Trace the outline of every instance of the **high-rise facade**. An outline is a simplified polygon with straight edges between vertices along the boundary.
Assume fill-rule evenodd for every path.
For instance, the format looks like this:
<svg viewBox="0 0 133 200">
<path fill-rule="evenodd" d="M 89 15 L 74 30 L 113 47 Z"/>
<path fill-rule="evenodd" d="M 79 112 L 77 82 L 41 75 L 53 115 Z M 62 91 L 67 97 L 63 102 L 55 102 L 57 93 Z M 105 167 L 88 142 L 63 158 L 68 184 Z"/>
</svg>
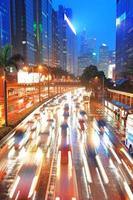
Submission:
<svg viewBox="0 0 133 200">
<path fill-rule="evenodd" d="M 11 36 L 10 33 L 10 5 L 9 7 L 10 3 L 10 0 L 0 0 L 0 47 L 4 47 L 3 46 L 10 43 Z"/>
<path fill-rule="evenodd" d="M 116 35 L 116 69 L 115 74 L 116 72 L 116 78 L 129 78 L 133 79 L 133 1 L 131 0 L 117 0 L 117 15 L 116 24 L 117 28 Z"/>
<path fill-rule="evenodd" d="M 34 4 L 33 3 L 34 9 L 34 27 L 35 43 L 37 51 L 36 56 L 36 63 L 42 63 L 47 65 L 51 65 L 52 63 L 52 1 L 50 0 L 33 0 Z"/>
<path fill-rule="evenodd" d="M 25 58 L 26 62 L 31 65 L 33 65 L 35 62 L 35 54 L 37 51 L 37 49 L 35 47 L 35 43 L 34 26 L 33 28 L 34 20 L 34 12 L 33 1 L 25 0 L 10 0 L 11 16 L 11 33 L 12 37 L 13 53 L 18 53 L 22 54 Z"/>
<path fill-rule="evenodd" d="M 92 65 L 97 65 L 97 61 L 96 44 L 96 38 L 89 38 L 85 29 L 81 34 L 80 39 L 80 52 L 78 58 L 78 75 L 81 75 L 84 69 L 89 66 Z"/>
<path fill-rule="evenodd" d="M 58 52 L 59 48 L 58 50 L 59 46 L 59 40 L 58 36 L 59 38 L 58 31 L 58 25 L 57 10 L 56 12 L 53 8 L 52 10 L 52 67 L 59 67 L 59 50 Z"/>
<path fill-rule="evenodd" d="M 108 77 L 108 73 L 109 61 L 109 49 L 107 45 L 103 43 L 100 47 L 99 50 L 99 64 L 98 69 L 99 71 L 103 71 L 106 77 Z"/>
<path fill-rule="evenodd" d="M 11 0 L 11 25 L 12 40 L 13 48 L 13 52 L 16 53 L 16 52 L 22 54 L 25 58 L 28 64 L 37 64 L 42 63 L 51 66 L 52 62 L 52 0 L 30 0 L 32 1 L 26 0 Z"/>
<path fill-rule="evenodd" d="M 69 71 L 67 72 L 75 73 L 76 71 L 76 54 L 75 50 L 76 51 L 75 47 L 76 43 L 76 32 L 71 22 L 72 16 L 72 10 L 68 8 L 67 9 L 60 5 L 57 13 L 58 17 L 58 30 L 59 48 L 58 47 L 59 55 L 59 66 L 63 69 Z"/>
</svg>

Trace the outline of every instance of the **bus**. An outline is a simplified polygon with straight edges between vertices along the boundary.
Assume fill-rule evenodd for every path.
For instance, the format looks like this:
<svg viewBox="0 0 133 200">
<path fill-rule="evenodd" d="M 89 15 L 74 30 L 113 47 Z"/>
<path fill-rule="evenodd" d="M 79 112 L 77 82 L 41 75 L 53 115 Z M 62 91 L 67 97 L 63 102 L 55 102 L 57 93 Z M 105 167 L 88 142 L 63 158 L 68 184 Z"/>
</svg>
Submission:
<svg viewBox="0 0 133 200">
<path fill-rule="evenodd" d="M 126 138 L 125 143 L 127 147 L 130 154 L 133 154 L 133 114 L 129 114 L 127 118 L 126 127 Z"/>
</svg>

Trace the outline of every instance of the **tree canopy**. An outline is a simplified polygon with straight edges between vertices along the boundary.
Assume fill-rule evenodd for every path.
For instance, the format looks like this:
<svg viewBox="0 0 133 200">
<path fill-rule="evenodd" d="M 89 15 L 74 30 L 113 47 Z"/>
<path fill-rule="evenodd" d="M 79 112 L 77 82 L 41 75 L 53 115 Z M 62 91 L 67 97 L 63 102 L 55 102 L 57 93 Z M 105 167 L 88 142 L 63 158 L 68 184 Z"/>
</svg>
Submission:
<svg viewBox="0 0 133 200">
<path fill-rule="evenodd" d="M 98 86 L 100 82 L 102 84 L 103 79 L 105 81 L 106 79 L 103 71 L 98 71 L 97 67 L 93 65 L 90 65 L 90 66 L 84 69 L 83 74 L 82 73 L 80 80 L 81 78 L 81 81 L 82 85 L 83 85 L 87 88 L 91 88 L 89 87 L 96 89 Z"/>
<path fill-rule="evenodd" d="M 4 47 L 0 49 L 0 68 L 1 68 L 6 71 L 8 71 L 10 67 L 14 67 L 17 71 L 18 69 L 20 64 L 24 62 L 24 60 L 23 56 L 19 55 L 21 54 L 16 54 L 12 56 L 11 55 L 12 46 L 11 45 L 8 45 L 4 46 Z"/>
</svg>

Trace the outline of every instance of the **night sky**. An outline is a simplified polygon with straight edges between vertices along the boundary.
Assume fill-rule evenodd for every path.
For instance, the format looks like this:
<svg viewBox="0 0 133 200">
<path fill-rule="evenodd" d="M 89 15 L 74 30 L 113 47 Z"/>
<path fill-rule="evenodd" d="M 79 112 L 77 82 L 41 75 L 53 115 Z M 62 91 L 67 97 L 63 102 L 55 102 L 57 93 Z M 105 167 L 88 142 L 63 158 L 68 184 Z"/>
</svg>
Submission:
<svg viewBox="0 0 133 200">
<path fill-rule="evenodd" d="M 101 43 L 105 43 L 111 48 L 109 49 L 114 49 L 115 47 L 115 26 L 116 6 L 116 0 L 53 0 L 53 4 L 55 9 L 57 9 L 59 4 L 61 4 L 65 6 L 65 7 L 69 7 L 72 8 L 73 12 L 73 23 L 77 32 L 78 33 L 84 29 L 84 28 L 87 30 L 89 37 L 96 37 L 97 39 L 97 45 L 98 47 Z"/>
</svg>

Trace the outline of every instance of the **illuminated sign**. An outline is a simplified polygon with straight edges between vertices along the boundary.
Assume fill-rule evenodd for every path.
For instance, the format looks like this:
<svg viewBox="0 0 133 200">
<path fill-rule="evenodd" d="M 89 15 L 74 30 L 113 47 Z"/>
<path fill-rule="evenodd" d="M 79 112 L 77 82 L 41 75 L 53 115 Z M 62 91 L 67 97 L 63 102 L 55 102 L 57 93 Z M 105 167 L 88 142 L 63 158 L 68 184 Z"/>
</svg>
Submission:
<svg viewBox="0 0 133 200">
<path fill-rule="evenodd" d="M 31 73 L 20 71 L 18 73 L 18 83 L 39 83 L 39 81 L 42 82 L 46 79 L 44 76 L 40 76 L 40 74 L 38 73 Z"/>
<path fill-rule="evenodd" d="M 65 13 L 64 15 L 64 19 L 67 23 L 75 35 L 76 35 L 76 31 L 74 27 L 66 15 Z"/>
<path fill-rule="evenodd" d="M 126 18 L 126 12 L 124 12 L 121 16 L 116 19 L 116 26 L 119 26 L 123 20 L 124 21 Z"/>
</svg>

